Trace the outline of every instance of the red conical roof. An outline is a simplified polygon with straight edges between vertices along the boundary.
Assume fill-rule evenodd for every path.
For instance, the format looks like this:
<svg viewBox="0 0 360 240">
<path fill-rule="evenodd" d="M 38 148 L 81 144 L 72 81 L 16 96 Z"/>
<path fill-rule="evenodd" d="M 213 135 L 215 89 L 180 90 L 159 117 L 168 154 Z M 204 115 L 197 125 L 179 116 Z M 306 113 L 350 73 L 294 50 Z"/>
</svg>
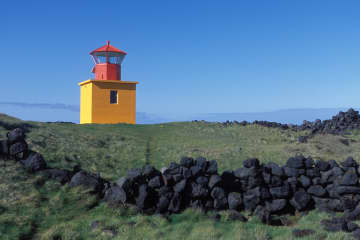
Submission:
<svg viewBox="0 0 360 240">
<path fill-rule="evenodd" d="M 115 52 L 120 53 L 126 55 L 127 53 L 110 45 L 110 41 L 107 41 L 107 44 L 97 49 L 96 49 L 89 53 L 92 54 L 96 52 Z"/>
</svg>

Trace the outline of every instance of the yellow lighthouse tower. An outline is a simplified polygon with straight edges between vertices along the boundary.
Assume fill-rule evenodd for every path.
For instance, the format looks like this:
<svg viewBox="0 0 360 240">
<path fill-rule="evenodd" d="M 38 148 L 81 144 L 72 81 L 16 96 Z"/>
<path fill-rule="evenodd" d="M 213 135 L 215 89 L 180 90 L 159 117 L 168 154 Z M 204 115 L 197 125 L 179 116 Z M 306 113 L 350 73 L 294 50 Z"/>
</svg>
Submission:
<svg viewBox="0 0 360 240">
<path fill-rule="evenodd" d="M 121 79 L 121 64 L 126 54 L 125 52 L 110 45 L 109 40 L 106 45 L 95 50 L 90 53 L 95 63 L 95 65 L 92 71 L 95 75 L 95 79 L 90 79 L 79 83 L 81 92 L 80 103 L 80 124 L 89 123 L 111 124 L 116 123 L 127 123 L 136 124 L 136 85 L 139 82 L 123 81 Z"/>
</svg>

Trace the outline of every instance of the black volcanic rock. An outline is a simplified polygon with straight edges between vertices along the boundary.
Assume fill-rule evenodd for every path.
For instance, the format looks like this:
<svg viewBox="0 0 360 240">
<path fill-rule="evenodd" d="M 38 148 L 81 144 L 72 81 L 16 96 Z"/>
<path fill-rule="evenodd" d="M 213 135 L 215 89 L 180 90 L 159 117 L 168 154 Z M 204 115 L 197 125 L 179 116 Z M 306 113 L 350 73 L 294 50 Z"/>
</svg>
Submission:
<svg viewBox="0 0 360 240">
<path fill-rule="evenodd" d="M 47 165 L 41 154 L 40 154 L 36 152 L 30 151 L 25 159 L 21 160 L 20 161 L 29 172 L 36 172 L 44 169 L 48 166 Z"/>
<path fill-rule="evenodd" d="M 238 210 L 240 209 L 243 203 L 242 197 L 241 193 L 233 192 L 228 194 L 228 201 L 229 209 Z"/>
<path fill-rule="evenodd" d="M 293 197 L 290 201 L 290 204 L 298 210 L 301 210 L 305 208 L 309 203 L 311 199 L 310 195 L 305 191 L 304 190 L 300 190 L 296 192 L 295 192 Z"/>
</svg>

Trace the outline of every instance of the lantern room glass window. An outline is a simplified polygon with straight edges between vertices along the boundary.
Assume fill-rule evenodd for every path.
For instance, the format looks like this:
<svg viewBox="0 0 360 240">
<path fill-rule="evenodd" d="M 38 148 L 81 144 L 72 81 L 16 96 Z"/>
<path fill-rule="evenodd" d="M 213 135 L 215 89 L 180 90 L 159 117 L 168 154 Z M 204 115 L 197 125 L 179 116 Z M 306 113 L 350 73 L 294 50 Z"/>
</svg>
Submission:
<svg viewBox="0 0 360 240">
<path fill-rule="evenodd" d="M 116 90 L 111 90 L 110 93 L 110 104 L 117 104 L 118 102 L 118 95 Z"/>
<path fill-rule="evenodd" d="M 125 55 L 120 53 L 114 52 L 96 52 L 92 54 L 93 59 L 95 63 L 95 64 L 104 63 L 119 64 L 119 66 L 122 62 L 125 56 Z"/>
</svg>

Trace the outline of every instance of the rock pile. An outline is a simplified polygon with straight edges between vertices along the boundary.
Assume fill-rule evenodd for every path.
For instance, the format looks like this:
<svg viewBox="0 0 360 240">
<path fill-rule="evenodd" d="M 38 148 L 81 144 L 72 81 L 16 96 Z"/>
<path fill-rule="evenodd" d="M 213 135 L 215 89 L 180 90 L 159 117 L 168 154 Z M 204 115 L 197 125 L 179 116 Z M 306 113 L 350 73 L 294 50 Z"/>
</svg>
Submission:
<svg viewBox="0 0 360 240">
<path fill-rule="evenodd" d="M 180 212 L 188 207 L 199 208 L 205 211 L 212 210 L 230 210 L 230 218 L 242 221 L 247 220 L 239 211 L 246 210 L 259 217 L 263 223 L 274 224 L 274 216 L 286 213 L 302 212 L 317 208 L 324 211 L 335 212 L 344 212 L 344 218 L 340 219 L 323 220 L 323 224 L 328 230 L 354 232 L 360 236 L 360 227 L 351 221 L 360 220 L 360 166 L 351 156 L 339 164 L 335 160 L 325 161 L 319 160 L 315 161 L 310 157 L 299 155 L 289 158 L 284 166 L 271 162 L 264 164 L 255 158 L 250 158 L 244 161 L 242 168 L 218 173 L 218 166 L 215 160 L 209 161 L 203 157 L 193 158 L 183 156 L 179 163 L 173 162 L 159 171 L 154 167 L 149 165 L 139 168 L 129 170 L 127 175 L 112 183 L 105 180 L 98 174 L 89 173 L 75 166 L 72 171 L 47 167 L 46 163 L 40 154 L 29 150 L 25 140 L 25 135 L 23 129 L 17 128 L 7 133 L 7 140 L 0 140 L 0 155 L 8 157 L 20 162 L 30 172 L 40 172 L 47 178 L 55 179 L 63 184 L 68 183 L 73 187 L 81 185 L 89 188 L 112 206 L 120 204 L 134 204 L 141 212 L 150 214 L 157 213 L 165 215 Z M 303 231 L 295 234 L 305 234 Z"/>
<path fill-rule="evenodd" d="M 252 158 L 243 162 L 243 167 L 233 171 L 225 171 L 219 176 L 216 161 L 208 161 L 202 157 L 195 159 L 188 157 L 181 158 L 180 163 L 173 163 L 159 171 L 148 165 L 141 169 L 134 169 L 129 171 L 126 177 L 122 177 L 115 183 L 110 184 L 105 191 L 105 200 L 114 203 L 129 203 L 134 204 L 143 211 L 156 213 L 177 213 L 188 207 L 200 208 L 204 210 L 218 210 L 229 209 L 238 211 L 247 210 L 258 216 L 265 223 L 271 223 L 272 215 L 276 215 L 298 211 L 306 211 L 316 207 L 322 210 L 337 212 L 351 211 L 357 207 L 360 202 L 360 187 L 359 183 L 360 169 L 356 161 L 351 156 L 339 165 L 334 161 L 325 162 L 321 160 L 315 161 L 310 157 L 306 158 L 301 155 L 290 158 L 284 166 L 280 166 L 275 163 L 260 164 L 259 159 Z"/>
<path fill-rule="evenodd" d="M 341 134 L 345 132 L 343 131 L 354 129 L 359 129 L 360 127 L 360 117 L 359 112 L 354 110 L 355 109 L 350 108 L 347 112 L 343 112 L 341 111 L 336 115 L 331 118 L 333 119 L 321 121 L 319 119 L 313 122 L 305 121 L 304 121 L 302 125 L 296 127 L 300 130 L 311 130 L 312 133 L 322 133 Z"/>
<path fill-rule="evenodd" d="M 319 133 L 342 134 L 347 130 L 356 129 L 360 129 L 360 117 L 359 112 L 351 108 L 346 112 L 340 112 L 336 115 L 332 117 L 332 119 L 322 121 L 318 119 L 313 122 L 308 121 L 304 120 L 302 125 L 284 124 L 279 123 L 275 122 L 263 121 L 258 121 L 256 120 L 251 123 L 246 121 L 239 122 L 237 121 L 227 121 L 220 124 L 225 127 L 235 125 L 239 125 L 244 126 L 248 125 L 255 124 L 263 126 L 284 129 L 290 129 L 294 131 L 310 130 L 312 134 Z"/>
</svg>

